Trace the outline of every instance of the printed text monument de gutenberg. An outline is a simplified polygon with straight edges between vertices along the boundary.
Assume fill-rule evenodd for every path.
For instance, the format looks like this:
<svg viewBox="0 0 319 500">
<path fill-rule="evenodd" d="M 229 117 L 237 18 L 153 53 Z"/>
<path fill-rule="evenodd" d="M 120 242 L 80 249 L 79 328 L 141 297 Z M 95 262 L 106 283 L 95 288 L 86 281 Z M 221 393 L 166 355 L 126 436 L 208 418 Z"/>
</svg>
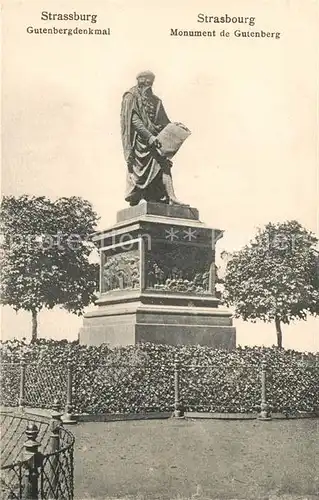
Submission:
<svg viewBox="0 0 319 500">
<path fill-rule="evenodd" d="M 250 28 L 255 27 L 256 18 L 251 16 L 234 16 L 227 14 L 221 16 L 213 15 L 209 15 L 202 13 L 198 13 L 196 20 L 197 23 L 213 24 L 218 29 L 206 30 L 201 29 L 197 30 L 192 29 L 170 28 L 170 36 L 181 37 L 214 37 L 219 36 L 227 38 L 234 36 L 237 38 L 262 38 L 266 39 L 268 38 L 279 39 L 281 35 L 280 32 L 272 30 L 270 31 L 265 29 L 257 30 Z M 235 28 L 230 31 L 226 30 L 230 27 Z M 241 25 L 245 25 L 245 30 Z"/>
</svg>

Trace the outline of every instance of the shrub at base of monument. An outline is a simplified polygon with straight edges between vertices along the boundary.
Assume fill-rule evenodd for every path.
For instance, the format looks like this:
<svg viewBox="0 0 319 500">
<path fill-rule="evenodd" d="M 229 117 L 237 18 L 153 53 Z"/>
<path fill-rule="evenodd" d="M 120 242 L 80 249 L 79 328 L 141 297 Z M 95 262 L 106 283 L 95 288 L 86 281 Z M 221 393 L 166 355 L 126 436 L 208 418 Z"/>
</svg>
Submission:
<svg viewBox="0 0 319 500">
<path fill-rule="evenodd" d="M 314 355 L 307 360 L 303 359 L 301 353 L 275 348 L 243 347 L 230 352 L 213 349 L 209 347 L 188 345 L 178 346 L 147 344 L 110 349 L 105 345 L 97 347 L 80 345 L 76 342 L 41 340 L 32 345 L 17 340 L 1 343 L 1 349 L 3 367 L 1 387 L 3 405 L 16 406 L 19 395 L 19 364 L 22 353 L 26 363 L 26 405 L 42 408 L 50 408 L 55 397 L 59 397 L 62 403 L 66 397 L 65 392 L 68 357 L 72 359 L 73 383 L 73 412 L 80 414 L 122 414 L 162 412 L 172 412 L 174 404 L 174 360 L 177 355 L 180 363 L 180 399 L 185 412 L 236 413 L 255 413 L 259 411 L 261 402 L 260 385 L 260 367 L 262 358 L 267 362 L 267 401 L 273 412 L 289 415 L 300 412 L 314 412 L 319 408 L 318 395 L 319 364 Z"/>
</svg>

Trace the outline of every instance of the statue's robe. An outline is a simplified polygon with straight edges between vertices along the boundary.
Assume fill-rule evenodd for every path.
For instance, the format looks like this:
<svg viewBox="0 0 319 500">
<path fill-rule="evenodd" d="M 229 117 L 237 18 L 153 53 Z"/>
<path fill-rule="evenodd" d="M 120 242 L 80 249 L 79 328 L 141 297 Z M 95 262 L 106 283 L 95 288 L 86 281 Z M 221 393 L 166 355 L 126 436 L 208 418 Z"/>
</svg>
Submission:
<svg viewBox="0 0 319 500">
<path fill-rule="evenodd" d="M 127 180 L 125 200 L 133 204 L 137 203 L 142 199 L 149 201 L 159 201 L 164 200 L 167 194 L 162 181 L 162 172 L 167 171 L 170 175 L 170 170 L 171 162 L 162 156 L 157 152 L 156 148 L 149 145 L 149 139 L 153 136 L 157 136 L 160 131 L 170 122 L 165 111 L 161 100 L 149 89 L 143 93 L 136 85 L 123 95 L 121 113 L 121 129 L 124 154 L 127 165 Z"/>
</svg>

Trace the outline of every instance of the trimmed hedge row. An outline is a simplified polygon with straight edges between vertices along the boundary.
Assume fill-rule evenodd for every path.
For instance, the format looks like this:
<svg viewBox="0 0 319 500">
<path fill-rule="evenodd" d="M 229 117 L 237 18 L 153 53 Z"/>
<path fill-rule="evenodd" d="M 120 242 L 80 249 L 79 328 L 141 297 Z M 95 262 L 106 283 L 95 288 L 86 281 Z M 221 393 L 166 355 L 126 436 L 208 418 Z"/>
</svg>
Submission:
<svg viewBox="0 0 319 500">
<path fill-rule="evenodd" d="M 157 411 L 172 411 L 174 400 L 174 360 L 177 355 L 180 362 L 180 392 L 183 405 L 186 411 L 224 412 L 254 412 L 259 410 L 260 400 L 260 368 L 262 358 L 267 362 L 267 386 L 268 400 L 273 412 L 292 413 L 299 411 L 315 411 L 319 406 L 318 396 L 319 366 L 314 356 L 303 362 L 299 352 L 275 348 L 240 347 L 230 352 L 194 345 L 175 346 L 148 344 L 111 349 L 106 345 L 97 347 L 80 345 L 76 342 L 58 341 L 41 339 L 35 345 L 16 340 L 4 342 L 0 346 L 3 366 L 1 389 L 3 405 L 16 405 L 18 400 L 19 377 L 18 363 L 22 354 L 27 364 L 27 404 L 43 408 L 50 408 L 56 395 L 64 405 L 66 394 L 67 359 L 71 359 L 73 372 L 73 410 L 78 413 L 133 413 Z"/>
</svg>

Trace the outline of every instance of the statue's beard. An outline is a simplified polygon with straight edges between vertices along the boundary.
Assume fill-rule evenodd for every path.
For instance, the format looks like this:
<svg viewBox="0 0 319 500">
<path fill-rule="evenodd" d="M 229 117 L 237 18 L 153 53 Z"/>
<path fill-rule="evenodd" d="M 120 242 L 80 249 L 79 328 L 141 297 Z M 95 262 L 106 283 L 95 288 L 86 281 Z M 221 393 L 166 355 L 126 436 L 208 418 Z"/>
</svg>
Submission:
<svg viewBox="0 0 319 500">
<path fill-rule="evenodd" d="M 152 86 L 150 85 L 141 85 L 140 87 L 141 91 L 143 94 L 147 93 L 151 93 L 152 91 Z"/>
</svg>

